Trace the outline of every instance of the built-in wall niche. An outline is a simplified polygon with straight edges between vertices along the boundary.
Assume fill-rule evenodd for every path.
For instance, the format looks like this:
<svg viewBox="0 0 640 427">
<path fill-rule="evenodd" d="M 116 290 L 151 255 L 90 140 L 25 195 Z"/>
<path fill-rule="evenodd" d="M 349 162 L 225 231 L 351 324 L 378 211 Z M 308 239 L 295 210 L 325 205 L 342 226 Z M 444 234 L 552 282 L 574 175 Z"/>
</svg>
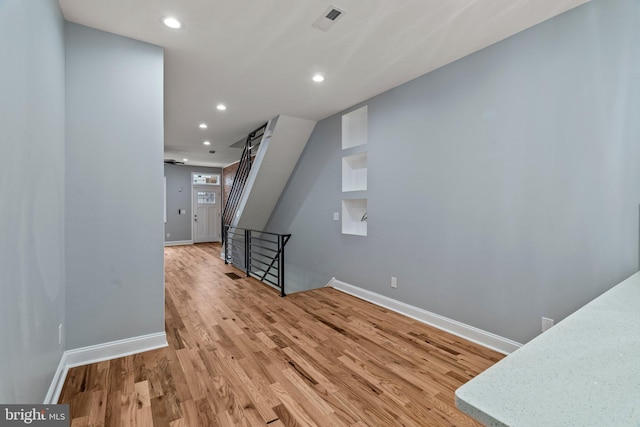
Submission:
<svg viewBox="0 0 640 427">
<path fill-rule="evenodd" d="M 342 116 L 342 150 L 362 145 L 367 144 L 368 111 L 366 106 L 364 106 Z"/>
<path fill-rule="evenodd" d="M 367 190 L 367 152 L 362 152 L 353 155 L 342 157 L 342 192 L 357 191 L 362 191 Z"/>
<path fill-rule="evenodd" d="M 342 199 L 342 233 L 347 234 L 363 236 L 367 236 L 367 199 Z"/>
<path fill-rule="evenodd" d="M 342 162 L 342 193 L 358 191 L 362 192 L 367 190 L 368 158 L 366 147 L 367 142 L 368 114 L 368 106 L 363 106 L 342 116 L 342 147 L 343 151 Z M 344 198 L 342 202 L 342 233 L 361 236 L 367 236 L 367 198 Z"/>
</svg>

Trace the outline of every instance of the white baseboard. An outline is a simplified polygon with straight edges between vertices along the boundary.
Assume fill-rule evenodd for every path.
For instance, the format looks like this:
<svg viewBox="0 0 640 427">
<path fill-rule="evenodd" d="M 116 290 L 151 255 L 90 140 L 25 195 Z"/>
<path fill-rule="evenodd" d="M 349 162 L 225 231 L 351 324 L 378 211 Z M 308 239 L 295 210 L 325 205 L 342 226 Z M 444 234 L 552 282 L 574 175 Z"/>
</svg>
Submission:
<svg viewBox="0 0 640 427">
<path fill-rule="evenodd" d="M 167 346 L 166 333 L 160 332 L 106 343 L 65 351 L 67 367 L 74 367 L 130 355 L 160 348 Z"/>
<path fill-rule="evenodd" d="M 59 398 L 68 371 L 68 367 L 66 365 L 66 352 L 62 354 L 60 361 L 53 378 L 47 393 L 44 400 L 43 404 L 56 404 Z"/>
<path fill-rule="evenodd" d="M 522 346 L 522 344 L 477 328 L 402 302 L 390 298 L 349 284 L 333 278 L 327 285 L 341 291 L 372 303 L 399 313 L 416 320 L 483 346 L 504 354 L 509 354 Z"/>
<path fill-rule="evenodd" d="M 185 240 L 181 241 L 165 241 L 164 246 L 171 246 L 188 245 L 192 245 L 194 244 L 193 240 Z"/>
<path fill-rule="evenodd" d="M 161 332 L 96 345 L 65 351 L 62 356 L 59 364 L 45 399 L 44 404 L 52 404 L 57 403 L 68 371 L 70 368 L 117 358 L 161 348 L 168 346 L 165 332 Z"/>
</svg>

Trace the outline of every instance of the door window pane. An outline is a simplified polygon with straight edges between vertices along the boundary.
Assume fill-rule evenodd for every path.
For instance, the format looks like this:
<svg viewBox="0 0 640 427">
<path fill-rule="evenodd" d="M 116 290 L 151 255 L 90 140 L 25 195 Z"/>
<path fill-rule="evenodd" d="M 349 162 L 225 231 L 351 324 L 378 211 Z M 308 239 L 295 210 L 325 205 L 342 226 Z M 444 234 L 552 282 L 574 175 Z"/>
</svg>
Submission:
<svg viewBox="0 0 640 427">
<path fill-rule="evenodd" d="M 215 204 L 216 200 L 215 201 L 216 192 L 198 191 L 197 196 L 197 203 L 200 204 Z"/>
</svg>

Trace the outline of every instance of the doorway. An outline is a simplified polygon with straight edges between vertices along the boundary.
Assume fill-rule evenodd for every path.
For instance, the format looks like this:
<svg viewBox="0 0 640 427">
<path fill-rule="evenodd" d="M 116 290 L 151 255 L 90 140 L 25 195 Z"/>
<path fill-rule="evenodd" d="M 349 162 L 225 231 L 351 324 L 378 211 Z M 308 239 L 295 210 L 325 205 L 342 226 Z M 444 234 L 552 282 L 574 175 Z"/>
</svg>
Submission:
<svg viewBox="0 0 640 427">
<path fill-rule="evenodd" d="M 220 189 L 209 186 L 192 186 L 193 217 L 192 221 L 193 239 L 193 243 L 210 242 L 217 242 L 221 241 L 220 219 L 221 211 Z"/>
</svg>

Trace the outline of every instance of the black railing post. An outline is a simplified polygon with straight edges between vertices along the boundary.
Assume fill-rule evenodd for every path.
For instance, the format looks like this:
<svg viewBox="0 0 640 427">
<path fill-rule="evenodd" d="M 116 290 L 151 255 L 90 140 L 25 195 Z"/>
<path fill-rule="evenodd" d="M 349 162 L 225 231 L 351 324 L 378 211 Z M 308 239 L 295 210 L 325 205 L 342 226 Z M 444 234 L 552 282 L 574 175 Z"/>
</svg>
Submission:
<svg viewBox="0 0 640 427">
<path fill-rule="evenodd" d="M 246 276 L 249 277 L 250 275 L 250 255 L 251 247 L 250 249 L 251 230 L 246 229 L 244 235 L 245 233 L 245 262 Z"/>
<path fill-rule="evenodd" d="M 285 296 L 285 281 L 284 258 L 284 252 L 283 235 L 278 235 L 278 250 L 279 254 L 278 259 L 278 279 L 280 290 L 280 296 L 283 297 Z"/>
<path fill-rule="evenodd" d="M 229 245 L 228 234 L 228 227 L 224 225 L 223 234 L 224 254 L 224 260 L 225 264 L 228 264 L 229 257 L 228 256 L 228 249 Z"/>
<path fill-rule="evenodd" d="M 224 186 L 221 187 L 221 192 L 223 201 L 223 205 L 222 210 L 220 217 L 220 224 L 222 231 L 221 245 L 225 245 L 226 239 L 226 225 L 224 219 L 224 207 L 226 206 L 226 202 L 224 200 Z M 225 251 L 226 252 L 226 248 Z M 226 253 L 225 254 L 226 257 Z"/>
</svg>

